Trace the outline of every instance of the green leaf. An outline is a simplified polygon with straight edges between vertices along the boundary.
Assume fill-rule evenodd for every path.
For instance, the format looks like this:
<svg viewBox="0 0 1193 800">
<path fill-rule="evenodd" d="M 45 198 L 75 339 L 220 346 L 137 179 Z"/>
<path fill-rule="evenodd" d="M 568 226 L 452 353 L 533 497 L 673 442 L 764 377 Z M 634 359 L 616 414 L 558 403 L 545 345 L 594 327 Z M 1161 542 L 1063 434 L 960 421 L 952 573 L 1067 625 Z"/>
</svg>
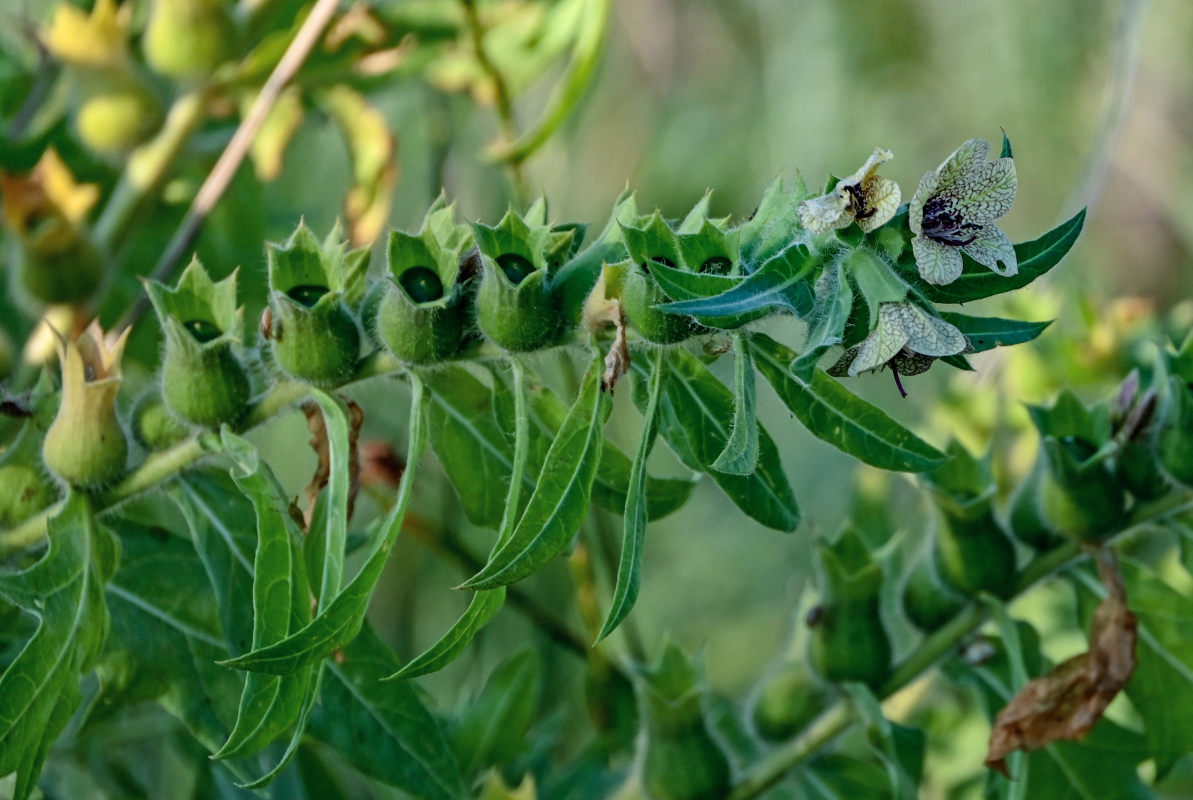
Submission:
<svg viewBox="0 0 1193 800">
<path fill-rule="evenodd" d="M 749 475 L 756 469 L 759 455 L 758 424 L 756 413 L 756 397 L 754 367 L 748 338 L 743 332 L 734 335 L 735 376 L 734 389 L 734 411 L 730 435 L 723 450 L 711 466 L 713 470 L 736 475 Z"/>
<path fill-rule="evenodd" d="M 1156 762 L 1157 779 L 1163 778 L 1178 760 L 1193 749 L 1193 719 L 1186 711 L 1193 706 L 1193 599 L 1163 582 L 1159 577 L 1141 565 L 1130 561 L 1121 561 L 1121 566 L 1127 591 L 1128 606 L 1138 619 L 1137 666 L 1126 688 L 1127 694 L 1141 718 L 1149 749 Z M 1084 571 L 1077 575 L 1085 618 L 1091 618 L 1094 607 L 1105 591 L 1097 579 Z"/>
<path fill-rule="evenodd" d="M 410 498 L 418 464 L 425 449 L 425 428 L 422 421 L 423 393 L 421 381 L 412 374 L 412 396 L 410 416 L 407 460 L 394 505 L 379 525 L 368 554 L 360 570 L 325 606 L 316 617 L 281 639 L 223 663 L 234 668 L 277 675 L 287 675 L 328 656 L 351 641 L 361 629 L 371 596 L 399 533 Z"/>
<path fill-rule="evenodd" d="M 728 421 L 733 415 L 733 395 L 699 359 L 683 350 L 671 350 L 667 352 L 668 373 L 660 410 L 659 429 L 664 439 L 686 465 L 695 470 L 707 472 L 736 505 L 750 517 L 773 529 L 792 532 L 799 523 L 800 511 L 782 467 L 777 448 L 764 428 L 759 425 L 759 463 L 755 472 L 745 477 L 712 470 L 712 465 L 724 448 L 729 438 Z M 636 395 L 635 400 L 641 409 L 645 404 L 645 398 Z"/>
<path fill-rule="evenodd" d="M 622 548 L 609 612 L 596 638 L 597 643 L 608 636 L 629 613 L 636 601 L 641 586 L 641 566 L 647 516 L 645 499 L 646 463 L 658 431 L 658 407 L 665 370 L 662 349 L 655 349 L 647 394 L 646 406 L 643 412 L 643 427 L 632 465 L 623 519 Z"/>
<path fill-rule="evenodd" d="M 763 264 L 788 248 L 798 233 L 802 232 L 798 219 L 797 208 L 799 202 L 809 195 L 802 179 L 798 177 L 790 192 L 784 192 L 781 178 L 777 178 L 766 188 L 757 208 L 751 216 L 739 229 L 741 256 L 748 266 Z"/>
<path fill-rule="evenodd" d="M 342 658 L 327 662 L 321 689 L 321 697 L 310 718 L 310 734 L 333 748 L 351 765 L 365 774 L 417 796 L 431 800 L 450 800 L 467 797 L 455 757 L 438 722 L 427 710 L 410 684 L 405 682 L 385 682 L 381 680 L 399 668 L 400 664 L 367 623 L 356 638 L 344 648 Z"/>
<path fill-rule="evenodd" d="M 918 800 L 925 752 L 925 736 L 923 730 L 898 725 L 889 721 L 884 715 L 878 700 L 864 684 L 848 683 L 842 686 L 866 728 L 867 737 L 876 754 L 886 769 L 896 800 Z"/>
<path fill-rule="evenodd" d="M 848 280 L 843 277 L 841 267 L 828 267 L 818 279 L 815 286 L 816 305 L 804 347 L 804 353 L 793 360 L 788 367 L 797 379 L 805 383 L 811 382 L 818 360 L 829 348 L 842 342 L 846 324 L 853 306 L 853 290 Z"/>
<path fill-rule="evenodd" d="M 1072 247 L 1082 229 L 1086 211 L 1083 209 L 1067 221 L 1035 240 L 1015 245 L 1018 268 L 1016 276 L 1003 277 L 965 257 L 964 271 L 959 278 L 949 284 L 940 286 L 928 284 L 919 279 L 913 256 L 908 252 L 901 257 L 898 264 L 905 277 L 910 280 L 924 298 L 933 303 L 964 303 L 1022 288 L 1054 267 Z"/>
<path fill-rule="evenodd" d="M 787 366 L 796 357 L 795 353 L 764 334 L 755 334 L 752 339 L 758 371 L 771 383 L 782 401 L 811 433 L 863 462 L 883 469 L 910 472 L 922 472 L 944 463 L 946 456 L 902 426 L 880 409 L 854 395 L 821 370 L 815 370 L 811 382 L 801 382 L 787 371 Z"/>
<path fill-rule="evenodd" d="M 1013 158 L 1013 152 L 1009 138 L 1004 129 L 1003 133 L 1002 144 L 1000 154 L 1000 158 Z"/>
<path fill-rule="evenodd" d="M 568 544 L 586 514 L 603 440 L 602 429 L 610 411 L 610 398 L 601 388 L 600 378 L 604 361 L 598 357 L 593 359 L 573 405 L 546 455 L 538 483 L 510 540 L 499 548 L 482 570 L 463 584 L 462 588 L 489 589 L 519 580 L 543 566 Z"/>
<path fill-rule="evenodd" d="M 799 316 L 806 316 L 815 306 L 807 279 L 814 262 L 808 249 L 803 244 L 793 244 L 766 262 L 755 272 L 739 280 L 734 287 L 712 297 L 661 304 L 658 308 L 672 314 L 734 318 L 739 324 L 757 318 L 753 314 L 759 310 L 775 307 L 783 308 Z"/>
<path fill-rule="evenodd" d="M 293 626 L 302 625 L 309 617 L 304 577 L 297 551 L 297 539 L 291 529 L 293 524 L 285 510 L 285 500 L 280 487 L 251 444 L 225 429 L 221 437 L 226 451 L 236 465 L 231 475 L 237 486 L 254 506 L 257 544 L 253 570 L 253 649 L 259 649 L 285 638 Z M 250 674 L 246 679 L 235 724 L 226 741 L 213 757 L 224 759 L 246 756 L 258 752 L 295 726 L 301 716 L 312 675 L 310 669 L 284 676 Z"/>
<path fill-rule="evenodd" d="M 89 670 L 106 638 L 109 618 L 103 595 L 102 575 L 114 567 L 115 549 L 107 534 L 96 530 L 85 496 L 72 492 L 61 510 L 48 521 L 49 549 L 39 561 L 22 571 L 0 575 L 0 595 L 37 619 L 37 630 L 0 677 L 0 776 L 16 771 L 12 797 L 22 800 L 32 793 L 50 746 L 66 725 L 80 701 L 79 674 Z"/>
<path fill-rule="evenodd" d="M 795 773 L 793 778 L 800 791 L 800 800 L 856 800 L 860 798 L 883 800 L 891 797 L 889 782 L 883 769 L 877 764 L 839 754 L 828 754 L 813 759 Z"/>
<path fill-rule="evenodd" d="M 323 417 L 328 443 L 328 482 L 325 496 L 321 498 L 323 509 L 321 520 L 323 525 L 308 532 L 305 542 L 307 561 L 312 577 L 318 576 L 319 584 L 313 588 L 319 601 L 319 611 L 323 611 L 340 590 L 344 573 L 344 561 L 347 539 L 347 520 L 351 479 L 349 473 L 349 429 L 347 417 L 339 401 L 319 389 L 311 388 L 311 396 L 319 406 Z"/>
<path fill-rule="evenodd" d="M 966 337 L 972 349 L 965 352 L 982 352 L 998 347 L 1024 343 L 1036 339 L 1052 322 L 1031 322 L 993 317 L 975 317 L 958 313 L 941 311 L 940 317 L 960 330 Z"/>
<path fill-rule="evenodd" d="M 479 695 L 466 705 L 458 724 L 451 737 L 464 775 L 472 775 L 487 766 L 502 764 L 520 753 L 525 746 L 525 741 L 537 704 L 542 675 L 541 663 L 535 651 L 526 649 L 509 657 L 493 671 Z"/>
<path fill-rule="evenodd" d="M 442 669 L 461 655 L 478 632 L 492 620 L 504 604 L 506 591 L 503 585 L 495 589 L 475 592 L 469 606 L 458 620 L 436 643 L 392 674 L 386 680 L 412 678 L 432 673 Z"/>
<path fill-rule="evenodd" d="M 466 514 L 473 524 L 496 529 L 502 519 L 512 463 L 512 447 L 499 424 L 495 413 L 493 392 L 461 366 L 443 365 L 423 376 L 429 391 L 428 430 L 431 444 L 458 496 Z"/>
</svg>

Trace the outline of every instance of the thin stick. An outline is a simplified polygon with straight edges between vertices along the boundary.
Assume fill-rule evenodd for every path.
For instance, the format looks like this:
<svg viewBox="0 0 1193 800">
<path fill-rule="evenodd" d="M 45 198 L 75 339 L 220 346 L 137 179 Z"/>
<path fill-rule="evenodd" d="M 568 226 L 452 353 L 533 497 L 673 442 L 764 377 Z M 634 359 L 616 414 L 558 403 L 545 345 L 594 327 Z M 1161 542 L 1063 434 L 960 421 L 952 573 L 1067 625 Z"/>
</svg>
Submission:
<svg viewBox="0 0 1193 800">
<path fill-rule="evenodd" d="M 196 195 L 183 221 L 150 274 L 151 279 L 165 280 L 184 257 L 204 223 L 226 190 L 247 153 L 255 136 L 283 90 L 307 59 L 336 10 L 339 0 L 318 0 L 264 85 Z M 134 324 L 148 308 L 147 296 L 142 294 L 136 303 L 124 316 L 117 328 Z"/>
</svg>

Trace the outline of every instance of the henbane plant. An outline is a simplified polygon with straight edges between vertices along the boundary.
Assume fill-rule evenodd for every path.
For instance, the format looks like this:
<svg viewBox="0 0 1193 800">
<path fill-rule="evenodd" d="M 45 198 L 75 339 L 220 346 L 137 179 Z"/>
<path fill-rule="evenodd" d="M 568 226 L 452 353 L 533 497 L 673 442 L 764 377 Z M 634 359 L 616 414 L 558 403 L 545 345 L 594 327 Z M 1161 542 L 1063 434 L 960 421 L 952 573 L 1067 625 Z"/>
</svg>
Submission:
<svg viewBox="0 0 1193 800">
<path fill-rule="evenodd" d="M 774 704 L 756 714 L 771 732 L 807 729 L 791 746 L 732 769 L 723 731 L 714 737 L 698 669 L 669 649 L 656 667 L 626 673 L 606 662 L 604 680 L 636 681 L 647 733 L 641 783 L 649 797 L 757 797 L 857 718 L 880 732 L 896 790 L 908 779 L 885 737 L 896 736 L 875 703 L 930 667 L 1008 599 L 1081 554 L 1074 540 L 1099 544 L 1143 521 L 1168 515 L 1188 498 L 1174 487 L 1153 510 L 1110 483 L 1121 449 L 1135 441 L 1175 483 L 1185 480 L 1180 448 L 1189 344 L 1163 355 L 1152 381 L 1167 402 L 1147 419 L 1129 402 L 1117 422 L 1071 398 L 1031 412 L 1045 445 L 1013 527 L 1040 552 L 1023 561 L 993 511 L 994 483 L 985 463 L 957 445 L 934 447 L 836 379 L 887 369 L 898 383 L 940 362 L 969 371 L 967 355 L 1033 340 L 1048 324 L 940 309 L 1021 288 L 1059 263 L 1081 232 L 1084 214 L 1009 250 L 993 223 L 1005 212 L 1017 188 L 1008 140 L 999 159 L 987 163 L 984 143 L 973 139 L 926 175 L 909 206 L 898 206 L 899 187 L 875 171 L 891 154 L 881 149 L 850 179 L 830 181 L 821 195 L 776 181 L 744 222 L 712 216 L 707 196 L 680 221 L 642 212 L 633 193 L 621 196 L 600 232 L 551 220 L 544 200 L 493 225 L 462 223 L 444 198 L 432 205 L 418 231 L 390 234 L 379 279 L 367 283 L 368 252 L 346 246 L 338 227 L 321 240 L 301 222 L 286 244 L 268 246 L 269 303 L 255 342 L 244 342 L 235 275 L 216 283 L 196 260 L 176 282 L 146 285 L 166 341 L 159 385 L 139 405 L 134 458 L 104 381 L 118 380 L 120 342 L 107 346 L 98 330 L 63 343 L 64 385 L 55 419 L 49 391 L 36 395 L 35 419 L 51 417 L 43 460 L 65 485 L 58 503 L 14 505 L 0 543 L 11 567 L 0 578 L 0 593 L 43 625 L 0 676 L 4 772 L 15 772 L 18 796 L 31 792 L 48 748 L 76 712 L 79 676 L 96 669 L 106 694 L 149 690 L 244 787 L 268 785 L 313 737 L 366 774 L 421 797 L 463 797 L 491 762 L 454 738 L 407 681 L 451 664 L 531 576 L 567 552 L 593 505 L 622 516 L 622 541 L 608 603 L 592 620 L 590 639 L 601 641 L 630 619 L 644 578 L 643 546 L 649 523 L 683 506 L 693 482 L 650 475 L 649 458 L 658 438 L 694 473 L 705 473 L 744 514 L 777 531 L 796 531 L 802 515 L 775 443 L 757 415 L 758 374 L 807 431 L 868 466 L 921 475 L 942 517 L 930 560 L 904 592 L 908 616 L 930 634 L 897 662 L 881 609 L 882 586 L 902 577 L 853 529 L 817 542 L 821 603 L 809 620 L 811 670 L 784 677 L 788 685 L 811 687 L 793 725 Z M 364 614 L 406 519 L 430 448 L 471 522 L 496 531 L 489 556 L 457 588 L 475 593 L 465 612 L 429 648 L 404 662 L 376 638 Z M 361 418 L 395 411 L 360 407 L 340 392 L 359 381 L 396 379 L 409 384 L 407 451 L 395 493 L 357 542 L 348 528 L 359 480 Z M 294 507 L 246 433 L 297 404 L 306 413 L 319 463 L 304 510 Z M 149 599 L 137 573 L 154 558 L 177 559 L 181 582 L 206 597 L 200 619 L 142 618 Z M 628 391 L 643 420 L 631 457 L 604 438 L 615 392 Z M 553 349 L 580 365 L 571 398 L 538 378 L 535 354 Z M 136 650 L 143 623 L 196 654 L 188 665 Z M 138 688 L 120 664 L 161 658 L 174 673 L 156 691 Z M 801 353 L 759 329 L 765 320 L 787 316 L 805 323 Z M 380 760 L 354 744 L 357 731 L 382 736 L 392 749 Z M 228 695 L 181 698 L 174 692 L 206 682 L 238 687 Z M 94 626 L 78 639 L 80 620 L 115 615 L 110 639 Z M 709 363 L 732 352 L 733 385 L 723 383 Z M 13 456 L 37 478 L 36 449 L 22 443 Z M 146 515 L 170 534 L 161 546 L 144 537 Z M 145 504 L 166 497 L 181 513 L 162 515 Z M 160 395 L 171 430 L 150 412 Z M 78 725 L 96 724 L 94 705 L 79 712 Z M 60 666 L 29 684 L 47 657 Z M 42 475 L 39 498 L 59 491 Z M 526 665 L 510 662 L 509 682 Z"/>
</svg>

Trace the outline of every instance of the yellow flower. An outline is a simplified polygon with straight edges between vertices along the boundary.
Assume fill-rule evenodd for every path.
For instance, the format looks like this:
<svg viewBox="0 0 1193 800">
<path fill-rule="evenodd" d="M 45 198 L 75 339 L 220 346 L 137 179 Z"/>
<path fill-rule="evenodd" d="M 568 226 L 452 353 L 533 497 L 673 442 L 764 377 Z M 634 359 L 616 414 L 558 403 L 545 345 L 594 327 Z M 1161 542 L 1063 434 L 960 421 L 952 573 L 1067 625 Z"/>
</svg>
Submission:
<svg viewBox="0 0 1193 800">
<path fill-rule="evenodd" d="M 132 11 L 131 2 L 119 8 L 114 0 L 97 0 L 90 14 L 66 2 L 60 2 L 49 25 L 43 33 L 43 39 L 49 51 L 62 60 L 76 66 L 108 68 L 125 66 L 128 60 L 127 40 Z"/>
<path fill-rule="evenodd" d="M 851 176 L 842 180 L 827 194 L 800 203 L 797 207 L 798 216 L 804 228 L 814 233 L 825 233 L 835 229 L 843 228 L 856 221 L 862 231 L 869 232 L 883 225 L 893 217 L 900 203 L 901 193 L 896 182 L 876 175 L 879 166 L 893 157 L 889 150 L 876 148 L 865 164 Z"/>
<path fill-rule="evenodd" d="M 937 169 L 924 175 L 909 206 L 909 225 L 914 235 L 912 247 L 920 275 L 928 283 L 941 285 L 950 283 L 960 276 L 963 268 L 962 253 L 1005 277 L 1017 274 L 1017 259 L 1013 246 L 1005 233 L 991 223 L 1005 215 L 1015 200 L 1017 179 L 1013 158 L 1007 156 L 987 163 L 988 142 L 976 138 L 967 141 L 946 159 Z"/>
<path fill-rule="evenodd" d="M 124 472 L 128 449 L 127 440 L 116 414 L 115 400 L 122 382 L 121 360 L 129 329 L 116 336 L 105 336 L 95 321 L 74 341 L 69 343 L 55 331 L 62 375 L 62 389 L 58 412 L 46 435 L 43 447 L 43 460 L 51 471 L 69 484 L 84 488 L 99 488 L 117 479 Z"/>
</svg>

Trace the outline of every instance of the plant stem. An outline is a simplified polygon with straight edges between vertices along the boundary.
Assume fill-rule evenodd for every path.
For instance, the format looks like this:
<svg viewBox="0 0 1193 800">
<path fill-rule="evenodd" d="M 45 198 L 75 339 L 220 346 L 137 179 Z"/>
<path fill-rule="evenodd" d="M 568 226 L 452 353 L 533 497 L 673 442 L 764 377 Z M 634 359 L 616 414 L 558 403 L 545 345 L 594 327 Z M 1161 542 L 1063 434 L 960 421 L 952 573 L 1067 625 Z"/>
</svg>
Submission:
<svg viewBox="0 0 1193 800">
<path fill-rule="evenodd" d="M 735 787 L 727 800 L 751 800 L 776 785 L 791 771 L 831 742 L 854 722 L 848 702 L 837 700 L 796 737 L 753 764 Z M 909 684 L 957 648 L 960 643 L 980 627 L 988 618 L 988 606 L 972 599 L 959 614 L 941 628 L 924 638 L 914 652 L 897 667 L 877 694 L 884 700 Z M 1070 566 L 1086 554 L 1078 542 L 1069 541 L 1032 559 L 1019 574 L 1009 598 L 1017 597 L 1051 575 Z M 1108 539 L 1107 543 L 1124 537 L 1143 526 L 1184 510 L 1193 508 L 1193 499 L 1188 492 L 1172 494 L 1153 502 L 1137 506 L 1120 531 Z"/>
<path fill-rule="evenodd" d="M 337 8 L 338 0 L 317 0 L 280 60 L 275 67 L 206 179 L 197 192 L 185 217 L 148 277 L 159 281 L 167 278 L 189 250 L 203 224 L 227 188 L 247 153 L 258 131 L 283 90 L 309 56 Z M 142 294 L 116 327 L 134 324 L 148 308 L 147 296 Z"/>
</svg>

